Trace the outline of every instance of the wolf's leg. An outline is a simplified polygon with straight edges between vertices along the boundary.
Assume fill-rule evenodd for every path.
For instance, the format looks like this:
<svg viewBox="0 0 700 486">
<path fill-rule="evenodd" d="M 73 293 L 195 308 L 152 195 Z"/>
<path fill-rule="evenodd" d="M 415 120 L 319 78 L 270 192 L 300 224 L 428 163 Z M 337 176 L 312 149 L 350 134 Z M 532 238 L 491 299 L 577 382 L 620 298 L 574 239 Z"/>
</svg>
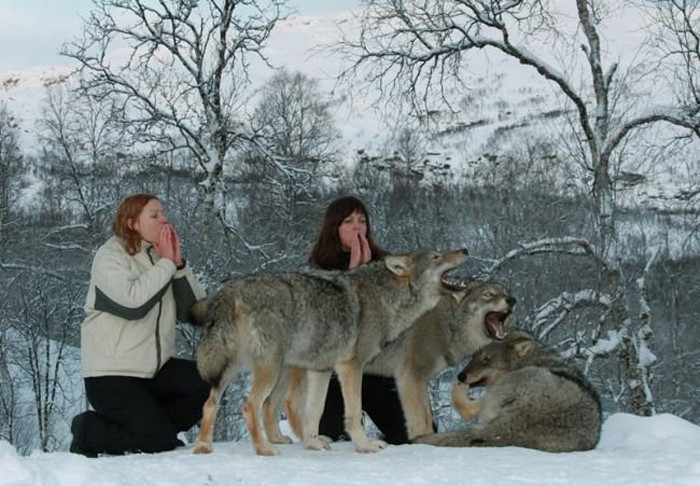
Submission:
<svg viewBox="0 0 700 486">
<path fill-rule="evenodd" d="M 281 363 L 271 361 L 267 362 L 257 362 L 252 367 L 252 376 L 251 391 L 249 396 L 243 406 L 243 413 L 253 445 L 257 454 L 262 455 L 274 455 L 279 454 L 277 450 L 267 439 L 260 428 L 261 422 L 260 417 L 262 409 L 262 404 L 272 391 L 277 381 L 282 368 Z"/>
<path fill-rule="evenodd" d="M 224 370 L 217 383 L 215 382 L 211 383 L 211 388 L 209 397 L 203 407 L 202 418 L 200 422 L 200 432 L 193 451 L 195 454 L 210 453 L 213 451 L 213 430 L 220 403 L 221 397 L 226 388 L 237 372 L 237 367 L 233 365 L 228 365 Z"/>
<path fill-rule="evenodd" d="M 194 454 L 211 453 L 213 450 L 213 429 L 220 402 L 221 392 L 218 387 L 212 387 L 208 398 L 203 407 L 202 420 L 201 418 L 199 435 L 193 450 Z"/>
<path fill-rule="evenodd" d="M 281 407 L 282 401 L 288 387 L 289 376 L 291 372 L 291 368 L 284 367 L 272 392 L 263 403 L 263 420 L 266 434 L 269 440 L 274 444 L 292 444 L 292 439 L 282 433 L 279 427 L 279 421 L 277 417 L 277 412 Z"/>
<path fill-rule="evenodd" d="M 492 447 L 515 446 L 533 448 L 540 448 L 535 446 L 539 434 L 533 430 L 529 430 L 520 417 L 504 417 L 501 421 L 500 416 L 495 420 L 481 426 L 474 426 L 466 430 L 422 436 L 414 439 L 412 443 L 423 444 L 428 444 L 443 447 Z"/>
<path fill-rule="evenodd" d="M 284 400 L 284 408 L 287 419 L 294 433 L 299 439 L 303 439 L 304 435 L 303 422 L 303 417 L 304 409 L 302 405 L 305 399 L 306 379 L 306 369 L 292 367 L 289 371 L 289 383 L 287 389 L 287 393 Z"/>
<path fill-rule="evenodd" d="M 460 431 L 426 435 L 414 438 L 411 443 L 418 444 L 424 444 L 442 447 L 465 447 L 477 444 L 473 443 L 480 441 L 472 430 L 463 430 L 465 431 Z"/>
<path fill-rule="evenodd" d="M 426 382 L 417 378 L 411 376 L 407 373 L 399 373 L 396 377 L 396 381 L 397 389 L 404 414 L 408 436 L 409 439 L 422 435 L 433 433 L 432 422 L 432 416 L 429 402 Z"/>
<path fill-rule="evenodd" d="M 463 419 L 467 421 L 474 417 L 481 411 L 482 405 L 482 401 L 480 398 L 475 400 L 469 400 L 469 386 L 463 383 L 459 382 L 454 385 L 452 393 L 452 402 L 454 407 Z"/>
<path fill-rule="evenodd" d="M 355 446 L 356 451 L 361 452 L 376 452 L 386 447 L 387 443 L 381 440 L 374 440 L 370 441 L 363 429 L 361 421 L 362 407 L 361 399 L 362 387 L 362 368 L 356 363 L 352 361 L 348 361 L 335 366 L 341 386 L 343 396 L 345 411 L 345 424 L 346 430 Z"/>
<path fill-rule="evenodd" d="M 330 449 L 330 441 L 319 435 L 319 423 L 324 410 L 326 396 L 331 375 L 331 372 L 322 372 L 307 370 L 306 375 L 307 387 L 305 404 L 304 408 L 303 437 L 304 446 L 309 449 L 317 450 Z"/>
</svg>

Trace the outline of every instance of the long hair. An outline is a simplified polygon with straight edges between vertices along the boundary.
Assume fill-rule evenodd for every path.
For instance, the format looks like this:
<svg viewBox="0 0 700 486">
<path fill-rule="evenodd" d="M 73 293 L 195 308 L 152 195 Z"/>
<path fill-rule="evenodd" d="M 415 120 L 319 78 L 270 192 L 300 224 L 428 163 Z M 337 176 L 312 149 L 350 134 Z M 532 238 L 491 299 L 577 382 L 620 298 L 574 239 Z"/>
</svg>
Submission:
<svg viewBox="0 0 700 486">
<path fill-rule="evenodd" d="M 372 253 L 372 260 L 379 259 L 389 253 L 374 241 L 372 235 L 369 214 L 365 205 L 361 200 L 353 196 L 344 196 L 332 201 L 326 209 L 321 229 L 311 253 L 309 263 L 323 269 L 336 269 L 343 270 L 348 268 L 349 262 L 349 253 L 343 249 L 337 230 L 345 218 L 355 212 L 361 213 L 365 218 L 367 226 L 367 232 L 366 236 Z"/>
<path fill-rule="evenodd" d="M 158 199 L 155 195 L 149 194 L 141 193 L 128 196 L 122 200 L 117 209 L 113 225 L 113 233 L 122 240 L 126 250 L 129 255 L 134 255 L 139 251 L 142 238 L 139 233 L 130 227 L 133 223 L 140 215 L 145 205 L 154 199 Z"/>
</svg>

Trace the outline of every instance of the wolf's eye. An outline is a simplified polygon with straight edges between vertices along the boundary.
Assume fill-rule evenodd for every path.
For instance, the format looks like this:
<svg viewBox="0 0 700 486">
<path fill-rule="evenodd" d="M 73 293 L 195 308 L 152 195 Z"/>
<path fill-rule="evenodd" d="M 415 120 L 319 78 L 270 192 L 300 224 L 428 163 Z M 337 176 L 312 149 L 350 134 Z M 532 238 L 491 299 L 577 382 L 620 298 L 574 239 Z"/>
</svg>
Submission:
<svg viewBox="0 0 700 486">
<path fill-rule="evenodd" d="M 491 300 L 494 296 L 494 294 L 490 291 L 486 291 L 485 293 L 484 291 L 483 298 L 486 300 Z"/>
<path fill-rule="evenodd" d="M 482 363 L 488 363 L 490 360 L 490 356 L 485 354 L 485 355 L 482 356 Z"/>
<path fill-rule="evenodd" d="M 429 256 L 430 259 L 432 260 L 436 260 L 440 258 L 440 254 L 438 253 L 431 253 Z"/>
</svg>

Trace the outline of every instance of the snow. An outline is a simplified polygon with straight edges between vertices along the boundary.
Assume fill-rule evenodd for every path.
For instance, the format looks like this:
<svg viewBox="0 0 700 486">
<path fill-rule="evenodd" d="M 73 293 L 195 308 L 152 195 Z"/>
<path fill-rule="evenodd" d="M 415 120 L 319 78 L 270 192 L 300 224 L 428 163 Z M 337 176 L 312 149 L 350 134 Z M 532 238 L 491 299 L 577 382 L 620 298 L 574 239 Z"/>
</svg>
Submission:
<svg viewBox="0 0 700 486">
<path fill-rule="evenodd" d="M 211 455 L 193 455 L 190 445 L 171 452 L 120 456 L 104 456 L 94 459 L 64 452 L 47 453 L 35 452 L 25 457 L 18 455 L 9 443 L 0 441 L 0 486 L 128 486 L 281 485 L 291 486 L 374 485 L 560 485 L 594 486 L 611 485 L 700 485 L 700 427 L 671 414 L 643 417 L 620 413 L 612 415 L 605 421 L 599 446 L 592 451 L 556 454 L 514 447 L 498 448 L 440 448 L 424 445 L 391 446 L 377 454 L 358 454 L 348 442 L 334 443 L 331 451 L 307 451 L 297 443 L 279 447 L 281 455 L 273 457 L 255 456 L 249 442 L 217 443 Z"/>
</svg>

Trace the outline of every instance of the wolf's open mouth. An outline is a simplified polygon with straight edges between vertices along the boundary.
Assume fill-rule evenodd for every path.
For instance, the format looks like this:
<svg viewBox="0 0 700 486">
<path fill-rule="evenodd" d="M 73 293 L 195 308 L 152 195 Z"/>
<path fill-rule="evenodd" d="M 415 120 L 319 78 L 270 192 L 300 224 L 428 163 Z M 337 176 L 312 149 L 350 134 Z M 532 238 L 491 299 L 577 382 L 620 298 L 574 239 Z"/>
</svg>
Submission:
<svg viewBox="0 0 700 486">
<path fill-rule="evenodd" d="M 441 279 L 441 283 L 444 288 L 450 291 L 457 292 L 466 289 L 466 284 L 461 280 L 453 279 L 448 276 L 449 270 L 442 274 Z"/>
<path fill-rule="evenodd" d="M 489 333 L 492 338 L 500 341 L 504 339 L 506 335 L 504 324 L 505 321 L 511 312 L 507 311 L 505 312 L 490 312 L 486 314 L 485 319 L 486 327 Z"/>
</svg>

